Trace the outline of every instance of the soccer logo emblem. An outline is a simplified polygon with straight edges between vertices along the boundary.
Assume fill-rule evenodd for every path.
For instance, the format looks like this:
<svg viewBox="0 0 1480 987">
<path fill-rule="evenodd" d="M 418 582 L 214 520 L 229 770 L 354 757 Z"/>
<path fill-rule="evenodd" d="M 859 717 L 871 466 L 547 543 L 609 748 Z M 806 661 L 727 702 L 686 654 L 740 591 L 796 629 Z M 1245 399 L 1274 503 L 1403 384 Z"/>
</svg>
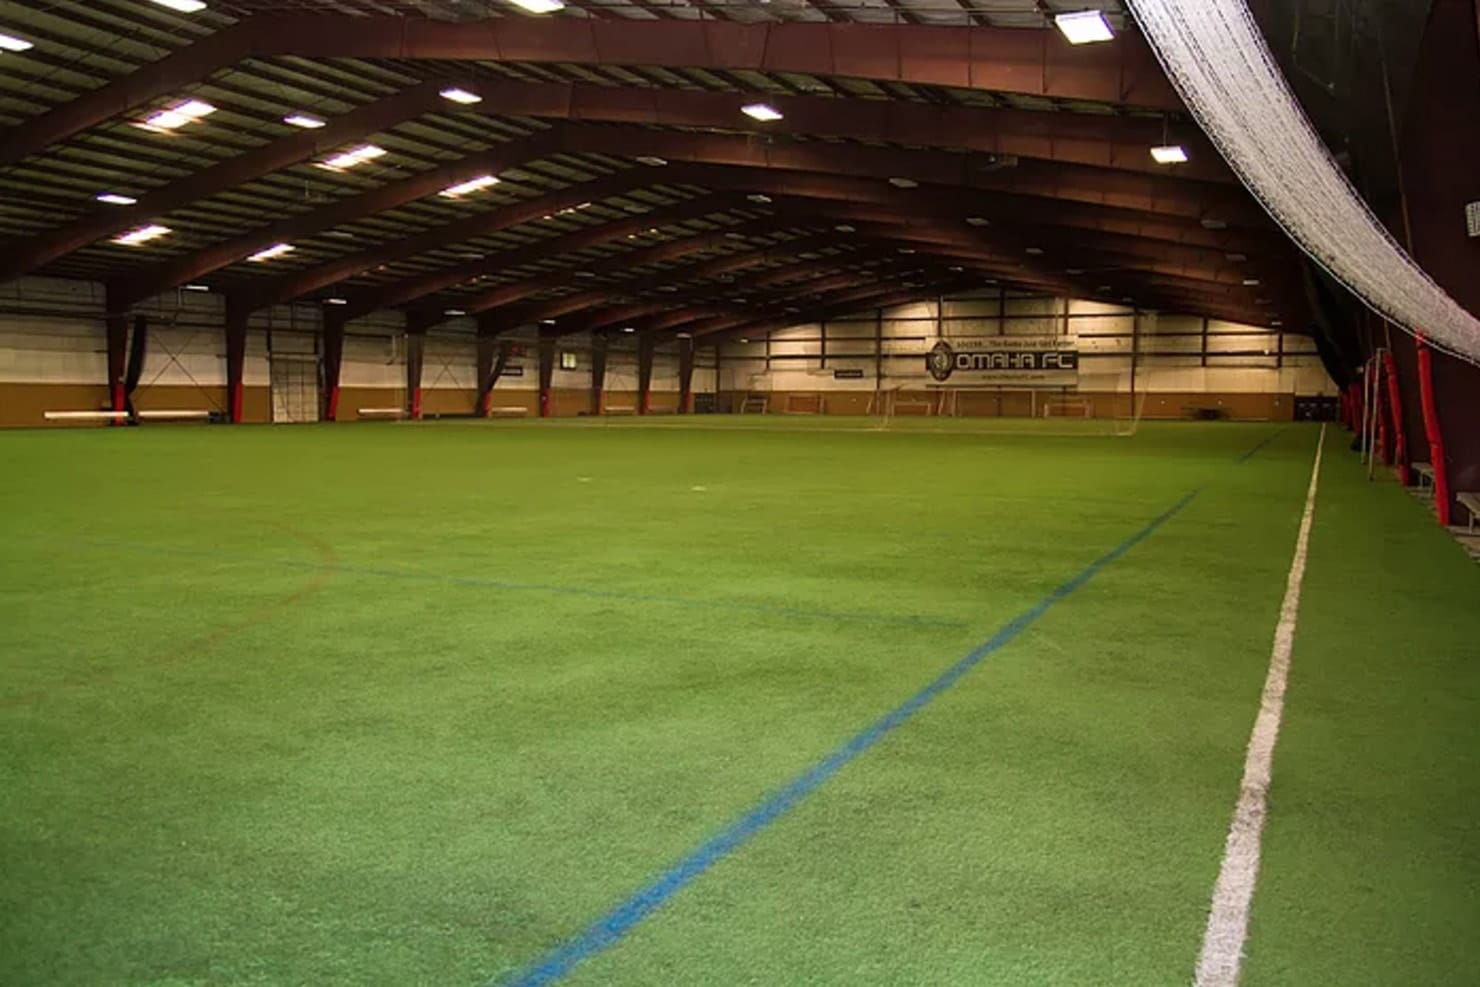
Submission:
<svg viewBox="0 0 1480 987">
<path fill-rule="evenodd" d="M 950 345 L 942 339 L 927 353 L 926 368 L 930 375 L 938 382 L 945 382 L 951 375 L 955 366 L 955 354 Z"/>
</svg>

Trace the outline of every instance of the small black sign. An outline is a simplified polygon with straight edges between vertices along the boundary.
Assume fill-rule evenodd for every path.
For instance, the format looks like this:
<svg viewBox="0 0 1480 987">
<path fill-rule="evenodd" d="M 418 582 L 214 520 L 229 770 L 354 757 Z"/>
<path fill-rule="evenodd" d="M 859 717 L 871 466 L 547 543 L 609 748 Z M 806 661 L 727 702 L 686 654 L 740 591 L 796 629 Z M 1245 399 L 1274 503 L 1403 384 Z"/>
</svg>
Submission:
<svg viewBox="0 0 1480 987">
<path fill-rule="evenodd" d="M 847 368 L 843 369 L 835 369 L 833 374 L 834 379 L 843 380 L 853 380 L 862 379 L 866 376 L 864 370 L 860 368 Z"/>
<path fill-rule="evenodd" d="M 520 377 L 524 376 L 524 367 L 521 365 L 514 365 L 503 368 L 502 376 L 513 377 Z"/>
</svg>

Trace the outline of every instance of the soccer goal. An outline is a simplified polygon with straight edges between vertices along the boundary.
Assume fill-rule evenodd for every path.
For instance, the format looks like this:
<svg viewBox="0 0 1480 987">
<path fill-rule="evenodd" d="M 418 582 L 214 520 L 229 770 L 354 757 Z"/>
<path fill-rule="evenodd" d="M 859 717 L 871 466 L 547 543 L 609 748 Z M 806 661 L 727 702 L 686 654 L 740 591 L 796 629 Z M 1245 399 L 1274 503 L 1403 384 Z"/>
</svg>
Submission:
<svg viewBox="0 0 1480 987">
<path fill-rule="evenodd" d="M 1053 396 L 1045 398 L 1038 402 L 1040 416 L 1046 419 L 1086 419 L 1094 417 L 1094 402 L 1088 398 Z"/>
<path fill-rule="evenodd" d="M 794 415 L 819 415 L 825 412 L 825 400 L 822 392 L 789 392 L 784 395 L 781 410 L 783 414 Z"/>
</svg>

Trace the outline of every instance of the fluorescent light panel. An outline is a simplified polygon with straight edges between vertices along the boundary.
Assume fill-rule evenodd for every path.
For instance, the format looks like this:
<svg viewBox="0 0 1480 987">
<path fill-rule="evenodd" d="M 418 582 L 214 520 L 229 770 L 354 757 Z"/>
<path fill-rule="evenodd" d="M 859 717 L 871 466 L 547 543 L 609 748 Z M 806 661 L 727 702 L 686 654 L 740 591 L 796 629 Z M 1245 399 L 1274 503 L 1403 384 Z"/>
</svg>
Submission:
<svg viewBox="0 0 1480 987">
<path fill-rule="evenodd" d="M 113 193 L 104 193 L 96 196 L 97 201 L 107 204 L 119 206 L 130 206 L 137 203 L 137 199 L 129 196 Z"/>
<path fill-rule="evenodd" d="M 332 297 L 325 300 L 328 305 L 343 306 L 348 304 L 348 299 L 337 297 Z"/>
<path fill-rule="evenodd" d="M 531 13 L 541 14 L 557 12 L 567 6 L 562 0 L 509 0 L 513 5 Z"/>
<path fill-rule="evenodd" d="M 34 47 L 33 43 L 17 37 L 6 34 L 0 33 L 0 50 L 11 52 L 20 52 L 28 50 Z"/>
<path fill-rule="evenodd" d="M 458 198 L 498 184 L 501 180 L 491 175 L 484 175 L 450 187 L 439 193 L 442 197 L 451 198 Z"/>
<path fill-rule="evenodd" d="M 209 285 L 199 284 L 187 284 L 183 286 L 184 290 L 198 292 L 209 292 L 210 290 Z"/>
<path fill-rule="evenodd" d="M 150 224 L 127 232 L 115 238 L 113 242 L 122 245 L 134 246 L 143 244 L 171 233 L 171 229 L 157 224 Z"/>
<path fill-rule="evenodd" d="M 467 314 L 464 310 L 458 309 L 448 309 L 444 311 L 444 315 L 450 317 L 457 317 L 464 316 Z"/>
<path fill-rule="evenodd" d="M 763 122 L 769 122 L 782 119 L 784 114 L 766 103 L 753 103 L 742 106 L 742 112 L 753 119 Z"/>
<path fill-rule="evenodd" d="M 326 125 L 325 121 L 311 115 L 300 113 L 294 113 L 283 118 L 284 123 L 304 129 L 319 129 Z"/>
<path fill-rule="evenodd" d="M 216 112 L 216 107 L 203 101 L 191 99 L 180 103 L 154 114 L 136 125 L 144 129 L 160 132 L 172 131 Z"/>
<path fill-rule="evenodd" d="M 183 13 L 196 13 L 206 9 L 207 4 L 199 0 L 152 0 L 155 4 Z"/>
<path fill-rule="evenodd" d="M 1185 148 L 1179 145 L 1166 145 L 1151 148 L 1151 156 L 1156 163 L 1165 164 L 1186 163 L 1189 159 Z"/>
<path fill-rule="evenodd" d="M 284 243 L 280 243 L 265 249 L 247 258 L 248 262 L 263 262 L 286 254 L 295 250 L 294 246 Z"/>
<path fill-rule="evenodd" d="M 333 171 L 343 171 L 383 156 L 387 153 L 385 149 L 374 145 L 364 145 L 337 155 L 321 163 L 319 167 Z"/>
<path fill-rule="evenodd" d="M 440 92 L 441 97 L 458 104 L 469 105 L 475 104 L 482 101 L 482 97 L 476 94 L 457 87 L 451 87 Z"/>
<path fill-rule="evenodd" d="M 1087 10 L 1082 11 L 1056 14 L 1054 23 L 1070 44 L 1077 45 L 1110 41 L 1114 38 L 1114 34 L 1108 22 L 1100 10 Z"/>
</svg>

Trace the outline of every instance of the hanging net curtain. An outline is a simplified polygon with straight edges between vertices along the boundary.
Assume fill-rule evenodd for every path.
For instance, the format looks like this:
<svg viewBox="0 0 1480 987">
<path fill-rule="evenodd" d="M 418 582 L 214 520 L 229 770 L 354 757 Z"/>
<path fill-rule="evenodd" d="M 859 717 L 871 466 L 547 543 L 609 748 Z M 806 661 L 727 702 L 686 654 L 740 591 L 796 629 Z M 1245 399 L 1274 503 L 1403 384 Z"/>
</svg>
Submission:
<svg viewBox="0 0 1480 987">
<path fill-rule="evenodd" d="M 1291 92 L 1244 0 L 1128 0 L 1133 14 L 1186 105 L 1247 188 L 1305 252 L 1378 313 L 1409 332 L 1424 334 L 1431 345 L 1480 365 L 1480 322 L 1439 287 L 1387 232 L 1337 166 Z"/>
</svg>

